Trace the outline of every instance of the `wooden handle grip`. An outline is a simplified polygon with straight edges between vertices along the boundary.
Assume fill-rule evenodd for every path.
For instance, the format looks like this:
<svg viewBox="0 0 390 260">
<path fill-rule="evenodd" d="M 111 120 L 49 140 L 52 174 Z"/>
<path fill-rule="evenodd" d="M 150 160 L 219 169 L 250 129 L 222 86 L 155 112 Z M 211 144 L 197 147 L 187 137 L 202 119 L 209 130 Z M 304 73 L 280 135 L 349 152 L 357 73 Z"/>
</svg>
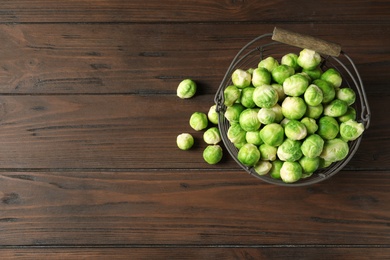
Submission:
<svg viewBox="0 0 390 260">
<path fill-rule="evenodd" d="M 273 32 L 272 39 L 273 40 L 290 45 L 297 47 L 302 48 L 310 49 L 322 54 L 336 57 L 340 55 L 341 50 L 341 46 L 335 43 L 333 43 L 317 38 L 311 36 L 298 33 L 275 27 Z"/>
</svg>

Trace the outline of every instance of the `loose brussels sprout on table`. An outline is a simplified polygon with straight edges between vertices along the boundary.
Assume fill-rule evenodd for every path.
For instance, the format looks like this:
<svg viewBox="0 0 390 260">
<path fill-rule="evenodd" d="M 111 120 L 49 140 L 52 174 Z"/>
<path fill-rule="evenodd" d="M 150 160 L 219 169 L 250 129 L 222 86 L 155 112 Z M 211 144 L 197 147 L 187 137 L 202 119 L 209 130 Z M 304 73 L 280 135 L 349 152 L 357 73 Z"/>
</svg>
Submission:
<svg viewBox="0 0 390 260">
<path fill-rule="evenodd" d="M 179 98 L 186 99 L 190 98 L 194 96 L 197 90 L 197 86 L 195 82 L 193 80 L 189 79 L 184 79 L 184 80 L 180 82 L 177 88 L 177 95 Z"/>
<path fill-rule="evenodd" d="M 177 141 L 177 146 L 182 150 L 186 150 L 190 149 L 193 145 L 194 143 L 194 139 L 192 135 L 188 133 L 183 133 L 177 136 L 177 138 L 176 143 Z"/>
</svg>

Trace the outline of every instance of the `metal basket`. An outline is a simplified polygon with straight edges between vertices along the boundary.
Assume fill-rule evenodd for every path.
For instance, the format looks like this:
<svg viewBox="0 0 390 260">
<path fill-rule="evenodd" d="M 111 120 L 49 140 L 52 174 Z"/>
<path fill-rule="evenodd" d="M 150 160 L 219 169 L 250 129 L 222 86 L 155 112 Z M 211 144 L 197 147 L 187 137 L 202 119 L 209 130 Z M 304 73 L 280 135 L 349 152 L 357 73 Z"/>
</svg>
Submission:
<svg viewBox="0 0 390 260">
<path fill-rule="evenodd" d="M 349 56 L 346 55 L 337 44 L 330 43 L 313 37 L 284 30 L 285 29 L 275 28 L 274 32 L 262 35 L 252 40 L 241 49 L 234 58 L 223 79 L 215 96 L 216 110 L 219 114 L 219 121 L 218 126 L 221 134 L 221 138 L 227 150 L 233 159 L 247 172 L 251 175 L 268 183 L 284 186 L 303 186 L 317 183 L 329 178 L 341 170 L 352 158 L 356 152 L 362 140 L 362 134 L 358 139 L 348 142 L 350 148 L 349 153 L 345 159 L 331 164 L 330 166 L 320 169 L 313 173 L 310 177 L 302 179 L 294 183 L 287 184 L 281 180 L 272 178 L 269 174 L 265 175 L 258 175 L 255 171 L 253 167 L 248 167 L 242 164 L 237 158 L 238 150 L 228 138 L 227 134 L 230 124 L 224 115 L 226 108 L 224 104 L 224 91 L 227 86 L 232 85 L 231 76 L 234 70 L 239 68 L 243 69 L 256 68 L 261 59 L 271 56 L 276 59 L 280 60 L 282 56 L 290 52 L 297 53 L 303 48 L 313 49 L 320 53 L 322 60 L 321 67 L 323 71 L 331 67 L 337 70 L 341 75 L 343 79 L 343 83 L 342 87 L 349 87 L 356 91 L 357 97 L 353 107 L 356 109 L 356 121 L 363 123 L 365 130 L 369 127 L 370 121 L 370 111 L 362 80 L 355 65 Z"/>
</svg>

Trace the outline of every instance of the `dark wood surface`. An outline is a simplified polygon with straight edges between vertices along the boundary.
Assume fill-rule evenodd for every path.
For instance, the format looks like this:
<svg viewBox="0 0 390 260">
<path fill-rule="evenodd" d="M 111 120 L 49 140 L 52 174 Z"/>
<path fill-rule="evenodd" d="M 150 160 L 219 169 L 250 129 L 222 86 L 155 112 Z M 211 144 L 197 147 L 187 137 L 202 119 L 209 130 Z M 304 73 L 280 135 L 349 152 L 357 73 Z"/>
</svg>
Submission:
<svg viewBox="0 0 390 260">
<path fill-rule="evenodd" d="M 390 6 L 388 1 L 157 1 L 103 1 L 99 0 L 37 1 L 14 0 L 0 2 L 0 251 L 1 259 L 337 259 L 386 259 L 390 257 L 390 126 L 389 120 Z M 364 82 L 372 114 L 371 123 L 355 156 L 343 170 L 328 180 L 311 186 L 293 188 L 274 186 L 255 179 L 242 171 L 226 151 L 221 164 L 209 165 L 202 160 L 203 143 L 201 133 L 189 129 L 188 120 L 193 111 L 207 112 L 226 70 L 235 54 L 248 42 L 257 36 L 271 32 L 275 26 L 310 35 L 340 44 L 345 52 L 354 60 Z M 180 100 L 176 95 L 177 84 L 184 78 L 193 78 L 199 85 L 198 95 L 188 100 Z M 176 146 L 176 136 L 182 132 L 191 132 L 197 141 L 193 150 L 182 152 Z"/>
</svg>

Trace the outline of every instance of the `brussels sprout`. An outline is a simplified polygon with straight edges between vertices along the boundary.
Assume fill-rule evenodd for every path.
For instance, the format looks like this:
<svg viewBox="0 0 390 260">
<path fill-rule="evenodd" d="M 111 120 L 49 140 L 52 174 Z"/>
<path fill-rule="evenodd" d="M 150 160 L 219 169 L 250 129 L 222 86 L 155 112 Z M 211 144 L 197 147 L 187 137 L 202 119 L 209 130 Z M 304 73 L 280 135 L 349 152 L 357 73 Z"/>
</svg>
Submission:
<svg viewBox="0 0 390 260">
<path fill-rule="evenodd" d="M 259 145 L 263 144 L 263 142 L 260 136 L 260 131 L 250 131 L 246 132 L 246 142 L 249 143 L 259 146 Z"/>
<path fill-rule="evenodd" d="M 301 68 L 300 67 L 297 62 L 298 56 L 297 54 L 293 53 L 287 53 L 289 54 L 285 54 L 281 59 L 281 64 L 286 65 L 293 68 L 296 72 L 297 71 Z"/>
<path fill-rule="evenodd" d="M 275 118 L 274 122 L 279 123 L 284 119 L 283 113 L 282 112 L 282 108 L 279 104 L 275 104 L 272 108 L 271 106 L 271 110 L 273 110 L 275 114 Z"/>
<path fill-rule="evenodd" d="M 320 63 L 321 62 L 321 58 L 320 54 L 312 50 L 306 49 L 302 49 L 304 50 L 301 50 L 298 57 L 297 62 L 299 66 L 306 70 L 312 70 L 316 68 Z"/>
<path fill-rule="evenodd" d="M 313 158 L 318 157 L 321 153 L 323 149 L 324 143 L 324 141 L 319 135 L 315 134 L 311 134 L 313 135 L 309 135 L 302 143 L 301 148 L 303 155 L 309 158 Z"/>
<path fill-rule="evenodd" d="M 304 117 L 301 121 L 305 126 L 307 130 L 308 135 L 309 134 L 313 134 L 318 130 L 318 126 L 316 120 L 312 118 L 306 117 Z"/>
<path fill-rule="evenodd" d="M 285 117 L 289 119 L 297 119 L 297 120 L 302 118 L 306 112 L 307 107 L 305 102 L 304 101 L 301 97 L 286 97 L 281 106 L 282 108 L 282 112 L 284 116 Z"/>
<path fill-rule="evenodd" d="M 343 101 L 338 99 L 333 99 L 329 104 L 325 105 L 323 114 L 327 116 L 338 117 L 344 115 L 347 111 L 348 107 L 347 103 Z"/>
<path fill-rule="evenodd" d="M 333 85 L 334 88 L 338 88 L 341 86 L 342 82 L 342 78 L 340 74 L 337 70 L 333 68 L 329 68 L 321 75 L 320 79 L 324 80 Z"/>
<path fill-rule="evenodd" d="M 277 148 L 273 146 L 271 146 L 265 143 L 263 143 L 263 144 L 259 146 L 260 156 L 261 154 L 260 158 L 261 160 L 265 160 L 274 161 L 276 158 Z"/>
<path fill-rule="evenodd" d="M 194 139 L 192 135 L 188 133 L 183 133 L 179 135 L 178 134 L 176 141 L 178 148 L 180 148 L 182 150 L 186 150 L 190 149 L 193 145 L 194 143 Z"/>
<path fill-rule="evenodd" d="M 303 69 L 302 72 L 307 74 L 311 79 L 313 81 L 317 79 L 320 79 L 320 77 L 322 73 L 322 71 L 320 67 L 317 67 L 311 70 L 309 70 Z"/>
<path fill-rule="evenodd" d="M 301 141 L 293 140 L 286 138 L 282 144 L 278 147 L 277 151 L 277 155 L 280 160 L 289 162 L 296 161 L 300 159 L 302 155 L 301 146 Z"/>
<path fill-rule="evenodd" d="M 286 95 L 293 96 L 299 96 L 305 93 L 305 92 L 308 87 L 309 83 L 308 79 L 304 76 L 300 74 L 294 74 L 286 79 L 283 83 L 283 89 Z"/>
<path fill-rule="evenodd" d="M 304 116 L 315 119 L 317 119 L 322 115 L 323 111 L 323 106 L 324 105 L 320 104 L 316 106 L 312 106 L 308 105 L 307 106 L 306 112 Z"/>
<path fill-rule="evenodd" d="M 203 154 L 203 159 L 209 164 L 216 164 L 221 161 L 221 160 L 223 156 L 223 151 L 220 145 L 209 145 L 204 149 Z"/>
<path fill-rule="evenodd" d="M 179 84 L 177 88 L 177 96 L 182 99 L 187 99 L 193 97 L 195 94 L 197 89 L 197 85 L 196 84 L 193 80 L 189 79 L 183 79 Z"/>
<path fill-rule="evenodd" d="M 270 72 L 272 72 L 274 68 L 276 68 L 279 64 L 279 62 L 271 56 L 268 57 L 260 61 L 258 65 L 259 68 L 264 68 L 268 70 Z"/>
<path fill-rule="evenodd" d="M 190 125 L 194 130 L 199 131 L 205 129 L 208 125 L 208 119 L 206 114 L 202 112 L 194 112 L 191 116 L 189 122 Z"/>
<path fill-rule="evenodd" d="M 356 120 L 356 110 L 352 107 L 348 107 L 347 112 L 342 116 L 338 117 L 338 120 L 341 122 L 345 122 L 349 120 Z"/>
<path fill-rule="evenodd" d="M 276 118 L 276 114 L 274 110 L 271 108 L 261 108 L 258 113 L 258 120 L 263 124 L 267 124 L 274 123 Z"/>
<path fill-rule="evenodd" d="M 294 75 L 295 71 L 292 67 L 285 65 L 280 65 L 275 68 L 271 72 L 273 80 L 279 84 L 281 84 L 282 85 L 285 80 L 286 79 L 291 76 Z"/>
<path fill-rule="evenodd" d="M 264 84 L 269 85 L 271 82 L 271 73 L 266 69 L 261 67 L 259 68 L 254 69 L 252 76 L 252 84 L 254 87 L 258 87 L 264 85 Z"/>
<path fill-rule="evenodd" d="M 237 87 L 233 85 L 229 85 L 231 86 L 226 87 L 224 91 L 224 104 L 227 106 L 231 106 L 240 98 L 241 92 Z"/>
<path fill-rule="evenodd" d="M 280 170 L 283 164 L 283 161 L 279 160 L 280 159 L 275 159 L 277 160 L 271 162 L 272 166 L 269 172 L 270 176 L 275 179 L 281 179 L 280 174 Z"/>
<path fill-rule="evenodd" d="M 219 114 L 216 110 L 216 105 L 212 105 L 209 109 L 207 116 L 209 121 L 214 124 L 218 124 Z"/>
<path fill-rule="evenodd" d="M 240 148 L 237 155 L 237 158 L 243 165 L 248 166 L 254 166 L 260 159 L 260 152 L 256 146 L 252 144 L 247 143 Z"/>
<path fill-rule="evenodd" d="M 259 160 L 254 166 L 254 168 L 255 172 L 259 175 L 266 175 L 271 170 L 272 166 L 271 162 L 262 160 Z"/>
<path fill-rule="evenodd" d="M 336 93 L 336 97 L 340 100 L 342 100 L 346 102 L 348 106 L 353 105 L 356 99 L 356 94 L 354 90 L 350 88 L 340 88 Z"/>
<path fill-rule="evenodd" d="M 304 156 L 298 161 L 301 166 L 303 171 L 303 176 L 301 177 L 308 177 L 314 172 L 319 168 L 320 162 L 320 157 L 311 158 Z M 310 175 L 308 175 L 309 173 Z"/>
<path fill-rule="evenodd" d="M 323 99 L 322 103 L 327 103 L 334 99 L 336 94 L 334 87 L 326 81 L 325 81 L 321 79 L 318 79 L 313 81 L 313 84 L 319 87 L 321 90 L 323 94 Z"/>
<path fill-rule="evenodd" d="M 282 85 L 275 83 L 271 84 L 271 86 L 277 91 L 278 95 L 278 102 L 282 102 L 285 99 L 286 95 L 284 92 L 283 87 Z"/>
<path fill-rule="evenodd" d="M 321 89 L 317 86 L 313 84 L 309 85 L 304 94 L 304 99 L 308 106 L 316 106 L 322 103 L 323 99 L 323 93 Z"/>
<path fill-rule="evenodd" d="M 224 116 L 231 124 L 239 121 L 239 119 L 241 112 L 246 108 L 239 103 L 236 103 L 231 106 L 226 108 L 226 110 L 224 114 Z"/>
<path fill-rule="evenodd" d="M 260 136 L 264 143 L 268 144 L 268 145 L 276 147 L 282 144 L 284 139 L 284 131 L 283 127 L 279 124 L 275 123 L 270 123 L 272 124 L 265 125 L 260 131 Z"/>
<path fill-rule="evenodd" d="M 340 134 L 343 139 L 348 141 L 352 141 L 357 139 L 357 138 L 361 136 L 364 131 L 364 125 L 361 123 L 356 122 L 358 121 L 353 120 L 349 120 L 340 124 Z"/>
<path fill-rule="evenodd" d="M 338 135 L 339 131 L 339 125 L 336 119 L 332 117 L 328 116 L 322 116 L 318 121 L 318 129 L 316 133 L 324 139 L 328 140 L 333 139 Z"/>
<path fill-rule="evenodd" d="M 349 152 L 349 148 L 348 143 L 338 138 L 333 139 L 325 141 L 323 150 L 320 156 L 322 158 L 326 161 L 330 162 L 334 162 L 342 160 L 347 157 L 347 156 Z"/>
<path fill-rule="evenodd" d="M 244 107 L 249 108 L 254 108 L 256 105 L 253 100 L 253 93 L 255 89 L 254 87 L 247 87 L 243 89 L 242 89 L 241 93 L 241 97 L 240 102 Z"/>
<path fill-rule="evenodd" d="M 291 120 L 285 125 L 284 129 L 286 137 L 293 140 L 300 140 L 304 139 L 307 135 L 307 130 L 305 126 L 302 122 L 295 120 Z"/>
<path fill-rule="evenodd" d="M 284 181 L 286 183 L 293 183 L 301 179 L 302 175 L 302 170 L 303 172 L 301 165 L 297 162 L 284 162 L 280 170 L 280 176 L 283 182 Z"/>
<path fill-rule="evenodd" d="M 234 123 L 233 125 L 232 123 L 228 129 L 227 134 L 228 139 L 233 143 L 236 144 L 246 143 L 246 131 L 242 129 L 242 128 L 239 123 Z"/>
<path fill-rule="evenodd" d="M 270 108 L 274 106 L 278 101 L 278 96 L 277 92 L 272 86 L 268 85 L 263 85 L 255 88 L 253 95 L 253 100 L 257 106 L 261 108 L 265 107 L 266 108 Z"/>
<path fill-rule="evenodd" d="M 257 116 L 258 114 L 259 109 L 252 108 L 248 108 L 241 112 L 239 119 L 239 122 L 242 128 L 246 131 L 254 131 L 259 129 L 261 125 L 261 124 Z"/>
<path fill-rule="evenodd" d="M 221 141 L 221 137 L 219 129 L 216 127 L 212 127 L 208 129 L 203 133 L 203 138 L 206 143 L 209 144 L 217 144 Z"/>
<path fill-rule="evenodd" d="M 248 72 L 241 69 L 236 69 L 232 74 L 232 83 L 239 88 L 244 88 L 250 86 L 251 80 L 251 74 Z"/>
</svg>

